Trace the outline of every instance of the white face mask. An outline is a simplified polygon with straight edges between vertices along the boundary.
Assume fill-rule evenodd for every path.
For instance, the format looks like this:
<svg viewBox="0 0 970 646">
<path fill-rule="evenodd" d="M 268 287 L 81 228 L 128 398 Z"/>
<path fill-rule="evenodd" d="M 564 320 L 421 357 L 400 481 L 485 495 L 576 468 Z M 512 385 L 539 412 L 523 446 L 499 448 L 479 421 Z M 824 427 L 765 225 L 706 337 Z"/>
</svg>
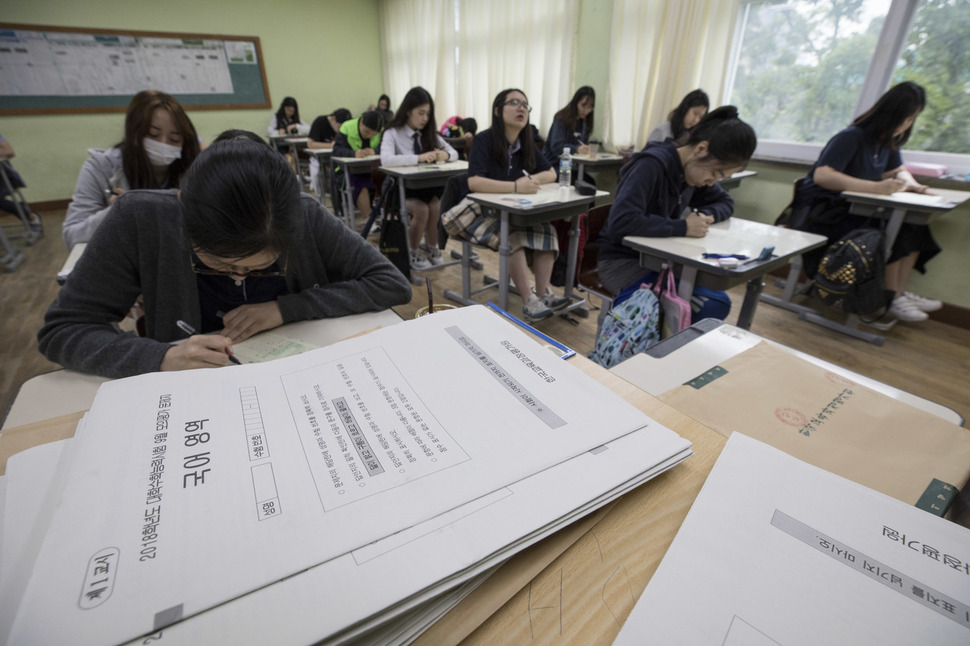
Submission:
<svg viewBox="0 0 970 646">
<path fill-rule="evenodd" d="M 152 164 L 156 166 L 167 166 L 181 157 L 182 149 L 180 146 L 176 146 L 156 141 L 147 137 L 143 139 L 143 146 Z"/>
</svg>

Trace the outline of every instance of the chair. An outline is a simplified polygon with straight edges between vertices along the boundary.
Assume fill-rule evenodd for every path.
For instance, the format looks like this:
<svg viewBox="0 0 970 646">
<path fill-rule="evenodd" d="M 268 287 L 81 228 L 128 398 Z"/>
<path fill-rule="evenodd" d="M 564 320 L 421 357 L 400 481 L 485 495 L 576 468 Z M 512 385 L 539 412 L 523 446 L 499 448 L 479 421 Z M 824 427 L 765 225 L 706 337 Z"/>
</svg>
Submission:
<svg viewBox="0 0 970 646">
<path fill-rule="evenodd" d="M 580 287 L 600 298 L 600 312 L 597 318 L 597 330 L 596 334 L 598 338 L 603 322 L 611 309 L 615 294 L 605 287 L 599 279 L 597 265 L 599 235 L 606 223 L 610 212 L 611 204 L 606 204 L 592 208 L 588 213 L 587 220 L 587 236 L 586 243 L 583 248 L 582 260 L 579 267 L 577 280 Z"/>
<path fill-rule="evenodd" d="M 803 255 L 792 258 L 787 278 L 783 280 L 776 278 L 776 285 L 784 287 L 782 297 L 761 294 L 760 300 L 790 311 L 801 312 L 804 308 L 790 302 L 795 295 L 805 292 L 811 286 L 811 281 L 800 284 L 803 267 Z M 793 185 L 793 198 L 791 203 L 786 207 L 775 221 L 774 225 L 790 228 L 797 224 L 798 218 L 793 218 L 795 197 L 803 184 L 805 178 L 797 178 Z"/>
</svg>

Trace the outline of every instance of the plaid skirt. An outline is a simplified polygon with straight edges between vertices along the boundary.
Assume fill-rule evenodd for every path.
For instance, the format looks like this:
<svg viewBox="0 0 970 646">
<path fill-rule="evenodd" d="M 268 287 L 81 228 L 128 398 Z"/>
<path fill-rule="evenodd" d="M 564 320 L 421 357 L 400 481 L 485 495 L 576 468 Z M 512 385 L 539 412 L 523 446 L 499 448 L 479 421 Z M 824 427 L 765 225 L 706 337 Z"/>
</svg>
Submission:
<svg viewBox="0 0 970 646">
<path fill-rule="evenodd" d="M 509 243 L 513 253 L 521 248 L 543 251 L 553 251 L 558 255 L 559 249 L 557 232 L 551 223 L 547 222 L 525 227 L 518 227 L 510 224 L 509 233 Z M 495 215 L 484 215 L 486 228 L 497 236 L 500 235 L 500 218 Z"/>
</svg>

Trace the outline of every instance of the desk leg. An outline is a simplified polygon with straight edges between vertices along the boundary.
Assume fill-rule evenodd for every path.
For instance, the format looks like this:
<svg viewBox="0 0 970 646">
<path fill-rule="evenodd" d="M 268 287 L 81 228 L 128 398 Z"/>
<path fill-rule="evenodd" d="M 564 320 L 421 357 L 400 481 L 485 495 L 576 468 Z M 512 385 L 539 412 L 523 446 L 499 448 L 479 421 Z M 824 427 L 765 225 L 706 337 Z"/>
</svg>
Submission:
<svg viewBox="0 0 970 646">
<path fill-rule="evenodd" d="M 295 143 L 290 143 L 290 151 L 293 156 L 297 177 L 300 183 L 301 191 L 303 188 L 303 181 L 301 169 L 301 165 L 298 148 Z"/>
<path fill-rule="evenodd" d="M 400 205 L 399 212 L 401 221 L 404 225 L 405 233 L 404 243 L 408 256 L 410 262 L 409 235 L 409 214 L 405 202 L 405 184 L 403 178 L 398 178 L 397 181 L 399 192 Z"/>
<path fill-rule="evenodd" d="M 905 209 L 901 207 L 893 208 L 887 224 L 885 232 L 885 257 L 888 262 L 894 242 L 897 237 L 905 216 Z"/>
<path fill-rule="evenodd" d="M 692 296 L 694 285 L 696 281 L 697 268 L 691 267 L 684 267 L 681 272 L 678 293 L 680 297 L 689 303 Z"/>
<path fill-rule="evenodd" d="M 354 214 L 355 210 L 355 206 L 353 198 L 353 190 L 349 179 L 350 175 L 349 168 L 345 168 L 345 186 L 342 194 L 342 198 L 344 202 L 344 215 L 347 226 L 353 230 L 355 230 L 354 222 L 355 222 Z"/>
<path fill-rule="evenodd" d="M 745 295 L 738 319 L 737 326 L 743 329 L 749 330 L 752 322 L 757 305 L 764 287 L 763 276 L 759 276 L 748 281 Z"/>
<path fill-rule="evenodd" d="M 499 252 L 500 256 L 499 275 L 499 307 L 504 310 L 508 311 L 508 306 L 507 301 L 509 289 L 509 264 L 511 251 L 509 240 L 509 220 L 510 216 L 508 211 L 502 210 L 500 214 L 500 239 Z M 523 301 L 528 298 L 528 294 L 522 294 Z"/>
<path fill-rule="evenodd" d="M 571 300 L 576 273 L 576 266 L 578 259 L 578 251 L 581 215 L 576 214 L 572 219 L 569 232 L 569 242 L 567 254 L 567 261 L 566 276 L 564 282 L 564 297 Z"/>
<path fill-rule="evenodd" d="M 584 175 L 584 163 L 583 161 L 579 161 L 578 165 L 578 169 L 577 180 L 579 180 L 583 179 Z"/>
</svg>

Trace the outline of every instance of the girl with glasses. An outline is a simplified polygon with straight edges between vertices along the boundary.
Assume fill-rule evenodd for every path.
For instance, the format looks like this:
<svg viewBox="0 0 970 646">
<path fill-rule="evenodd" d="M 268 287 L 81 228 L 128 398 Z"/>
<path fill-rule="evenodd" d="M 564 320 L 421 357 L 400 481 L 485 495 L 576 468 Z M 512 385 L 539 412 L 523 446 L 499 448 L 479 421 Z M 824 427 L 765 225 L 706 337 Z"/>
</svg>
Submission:
<svg viewBox="0 0 970 646">
<path fill-rule="evenodd" d="M 525 94 L 518 89 L 508 89 L 498 94 L 493 102 L 491 127 L 476 135 L 469 158 L 469 191 L 477 192 L 536 194 L 541 184 L 556 182 L 557 173 L 535 147 L 529 122 L 531 107 Z M 510 276 L 523 300 L 523 315 L 530 320 L 539 320 L 551 316 L 554 310 L 567 306 L 569 299 L 556 295 L 550 288 L 550 279 L 558 248 L 557 234 L 550 222 L 527 227 L 512 227 L 509 239 L 512 251 L 509 261 Z M 499 219 L 494 216 L 486 216 L 489 228 L 496 233 L 499 229 Z M 535 292 L 530 277 L 527 250 L 531 252 Z"/>
<path fill-rule="evenodd" d="M 183 178 L 180 191 L 132 191 L 122 196 L 92 240 L 45 317 L 45 323 L 39 333 L 39 347 L 46 357 L 71 369 L 114 378 L 155 371 L 225 366 L 233 343 L 288 322 L 379 310 L 411 300 L 410 284 L 386 258 L 310 196 L 301 195 L 299 183 L 283 157 L 251 133 L 236 133 L 204 150 Z M 147 337 L 121 333 L 116 326 L 139 294 L 144 296 Z M 186 338 L 177 322 L 183 321 L 201 333 L 176 346 L 171 343 Z"/>
</svg>

